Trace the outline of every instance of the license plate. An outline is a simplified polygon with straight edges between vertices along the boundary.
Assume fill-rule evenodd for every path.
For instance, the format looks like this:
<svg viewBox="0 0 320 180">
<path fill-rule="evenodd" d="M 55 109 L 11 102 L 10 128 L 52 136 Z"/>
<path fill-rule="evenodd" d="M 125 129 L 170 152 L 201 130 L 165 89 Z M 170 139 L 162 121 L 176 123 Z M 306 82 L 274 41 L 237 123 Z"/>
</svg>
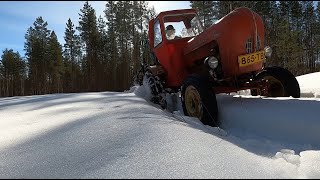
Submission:
<svg viewBox="0 0 320 180">
<path fill-rule="evenodd" d="M 263 50 L 261 51 L 260 51 L 253 53 L 243 55 L 239 56 L 238 57 L 239 66 L 242 67 L 254 64 L 255 63 L 257 63 L 263 61 L 265 59 L 265 55 Z"/>
</svg>

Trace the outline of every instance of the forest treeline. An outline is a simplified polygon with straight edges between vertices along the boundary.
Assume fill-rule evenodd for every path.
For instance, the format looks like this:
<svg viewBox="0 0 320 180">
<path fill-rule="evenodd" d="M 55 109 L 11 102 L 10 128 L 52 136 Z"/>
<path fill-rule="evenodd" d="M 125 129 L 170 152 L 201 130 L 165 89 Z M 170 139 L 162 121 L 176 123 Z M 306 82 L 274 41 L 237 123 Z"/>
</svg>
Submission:
<svg viewBox="0 0 320 180">
<path fill-rule="evenodd" d="M 37 17 L 32 25 L 26 30 L 24 48 L 25 53 L 23 56 L 11 49 L 3 49 L 0 61 L 0 97 L 27 95 L 35 95 L 57 93 L 108 91 L 123 91 L 129 89 L 132 85 L 134 76 L 140 67 L 140 58 L 150 58 L 145 52 L 147 48 L 141 41 L 148 38 L 148 20 L 157 15 L 154 8 L 149 8 L 147 1 L 106 1 L 103 16 L 96 17 L 96 12 L 89 2 L 85 2 L 79 13 L 78 27 L 70 18 L 66 20 L 64 36 L 65 44 L 60 44 L 54 30 L 47 29 L 48 23 L 41 16 Z M 260 14 L 264 21 L 266 37 L 265 44 L 271 46 L 273 50 L 272 58 L 266 62 L 268 66 L 276 65 L 286 68 L 296 76 L 313 72 L 320 71 L 319 55 L 320 51 L 320 12 L 319 1 L 315 4 L 311 1 L 190 1 L 190 8 L 198 9 L 200 18 L 205 27 L 208 27 L 237 7 L 248 7 Z"/>
</svg>

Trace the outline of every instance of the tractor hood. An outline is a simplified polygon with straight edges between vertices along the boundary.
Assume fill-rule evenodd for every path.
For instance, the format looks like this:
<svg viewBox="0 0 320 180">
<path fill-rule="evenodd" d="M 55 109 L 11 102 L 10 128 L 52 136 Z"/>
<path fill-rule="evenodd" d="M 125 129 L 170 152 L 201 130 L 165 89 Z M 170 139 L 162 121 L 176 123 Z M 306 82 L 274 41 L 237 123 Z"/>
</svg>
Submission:
<svg viewBox="0 0 320 180">
<path fill-rule="evenodd" d="M 214 46 L 218 45 L 219 49 L 220 57 L 222 61 L 222 64 L 233 63 L 230 61 L 237 61 L 237 56 L 248 53 L 250 53 L 264 49 L 264 31 L 262 18 L 256 13 L 248 8 L 242 7 L 236 9 L 225 16 L 212 25 L 197 36 L 189 40 L 186 46 L 183 51 L 184 55 L 188 62 L 188 57 L 193 57 L 191 61 L 195 59 L 201 59 L 207 57 Z"/>
</svg>

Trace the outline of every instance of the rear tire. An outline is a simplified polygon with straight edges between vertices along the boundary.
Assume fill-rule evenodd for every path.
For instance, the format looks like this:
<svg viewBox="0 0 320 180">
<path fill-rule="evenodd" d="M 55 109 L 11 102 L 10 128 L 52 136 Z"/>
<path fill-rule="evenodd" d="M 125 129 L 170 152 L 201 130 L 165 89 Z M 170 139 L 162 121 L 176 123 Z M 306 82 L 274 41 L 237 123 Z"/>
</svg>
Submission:
<svg viewBox="0 0 320 180">
<path fill-rule="evenodd" d="M 256 75 L 256 80 L 261 80 L 265 79 L 269 81 L 268 85 L 268 89 L 269 89 L 267 93 L 263 93 L 258 89 L 251 89 L 251 95 L 255 96 L 257 95 L 261 95 L 269 97 L 289 97 L 291 96 L 295 98 L 300 98 L 300 87 L 298 82 L 294 75 L 291 72 L 286 69 L 279 67 L 269 67 L 264 70 L 260 72 Z"/>
<path fill-rule="evenodd" d="M 197 117 L 204 125 L 209 125 L 214 127 L 220 125 L 220 122 L 218 120 L 218 108 L 215 94 L 212 89 L 209 85 L 210 84 L 208 78 L 195 74 L 188 76 L 182 86 L 181 94 L 181 98 L 183 110 L 185 115 L 193 117 Z"/>
<path fill-rule="evenodd" d="M 162 109 L 166 109 L 167 105 L 166 101 L 164 97 L 165 96 L 164 91 L 163 83 L 162 83 L 160 78 L 158 76 L 154 76 L 150 71 L 147 71 L 144 76 L 143 80 L 143 84 L 147 89 L 147 94 L 150 94 L 151 96 L 149 100 L 153 103 L 158 104 L 160 105 Z"/>
</svg>

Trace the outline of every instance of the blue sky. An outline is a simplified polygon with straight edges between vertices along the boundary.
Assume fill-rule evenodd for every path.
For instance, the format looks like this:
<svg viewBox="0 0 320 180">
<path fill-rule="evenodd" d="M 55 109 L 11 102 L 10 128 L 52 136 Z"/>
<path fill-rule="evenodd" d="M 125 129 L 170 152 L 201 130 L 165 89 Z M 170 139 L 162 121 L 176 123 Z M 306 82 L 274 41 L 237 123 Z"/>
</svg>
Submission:
<svg viewBox="0 0 320 180">
<path fill-rule="evenodd" d="M 82 8 L 85 1 L 0 1 L 0 23 L 2 27 L 0 29 L 0 55 L 5 48 L 12 49 L 19 52 L 22 57 L 26 53 L 23 51 L 25 39 L 24 36 L 28 28 L 32 26 L 37 17 L 41 16 L 48 24 L 48 29 L 55 31 L 58 37 L 59 43 L 64 44 L 64 37 L 65 25 L 69 17 L 77 27 L 80 10 Z M 161 11 L 179 9 L 190 8 L 190 1 L 150 1 L 148 6 L 154 6 L 157 13 Z M 105 8 L 105 1 L 88 1 L 96 11 L 97 16 L 102 15 Z"/>
</svg>

